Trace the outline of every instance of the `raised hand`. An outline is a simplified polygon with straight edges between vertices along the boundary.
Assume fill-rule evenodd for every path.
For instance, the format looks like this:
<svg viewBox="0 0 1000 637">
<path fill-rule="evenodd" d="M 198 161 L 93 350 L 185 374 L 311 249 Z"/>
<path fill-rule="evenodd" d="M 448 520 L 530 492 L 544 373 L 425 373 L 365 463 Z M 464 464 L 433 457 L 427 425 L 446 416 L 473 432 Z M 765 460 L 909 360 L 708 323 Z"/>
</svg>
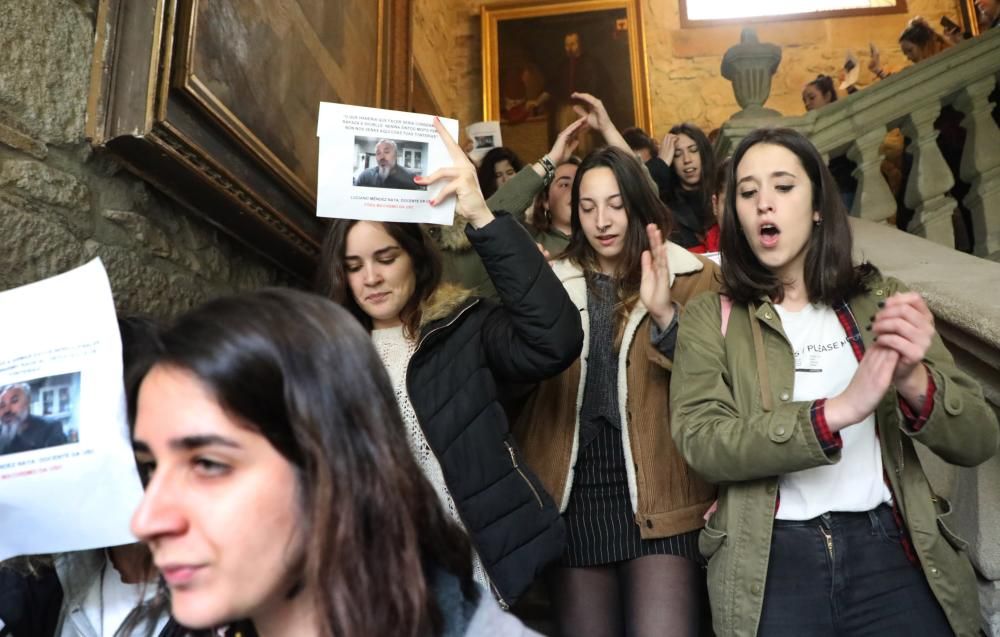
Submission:
<svg viewBox="0 0 1000 637">
<path fill-rule="evenodd" d="M 679 138 L 677 134 L 671 133 L 667 133 L 664 137 L 661 144 L 661 149 L 658 155 L 663 162 L 670 166 L 672 163 Z"/>
<path fill-rule="evenodd" d="M 548 154 L 549 159 L 557 166 L 567 161 L 573 154 L 580 142 L 580 135 L 587 129 L 587 116 L 581 116 L 560 132 Z"/>
<path fill-rule="evenodd" d="M 475 167 L 463 151 L 440 122 L 439 118 L 434 117 L 434 125 L 439 135 L 446 145 L 453 163 L 451 167 L 442 168 L 425 177 L 416 177 L 415 180 L 422 185 L 429 185 L 444 179 L 450 179 L 431 201 L 431 205 L 437 205 L 452 195 L 456 196 L 456 212 L 475 227 L 480 228 L 494 219 L 494 215 L 487 206 L 480 190 Z"/>
<path fill-rule="evenodd" d="M 927 372 L 922 363 L 935 335 L 934 318 L 921 295 L 915 292 L 894 294 L 886 300 L 883 308 L 873 318 L 871 328 L 876 337 L 878 346 L 893 350 L 899 355 L 892 380 L 898 391 L 911 406 L 919 410 L 922 406 L 924 394 L 927 386 Z"/>
<path fill-rule="evenodd" d="M 573 93 L 570 97 L 584 104 L 573 104 L 574 111 L 586 120 L 586 125 L 590 128 L 600 132 L 609 146 L 613 146 L 630 153 L 632 152 L 630 148 L 610 118 L 602 101 L 593 95 L 586 93 Z"/>
<path fill-rule="evenodd" d="M 671 302 L 670 273 L 667 255 L 667 245 L 658 226 L 652 223 L 647 225 L 646 230 L 650 248 L 641 254 L 641 279 L 639 293 L 641 301 L 660 329 L 664 329 L 671 323 L 675 311 Z"/>
<path fill-rule="evenodd" d="M 876 345 L 866 352 L 847 388 L 837 396 L 829 399 L 825 406 L 826 421 L 831 432 L 835 432 L 862 421 L 874 411 L 890 386 L 899 356 L 894 350 Z"/>
</svg>

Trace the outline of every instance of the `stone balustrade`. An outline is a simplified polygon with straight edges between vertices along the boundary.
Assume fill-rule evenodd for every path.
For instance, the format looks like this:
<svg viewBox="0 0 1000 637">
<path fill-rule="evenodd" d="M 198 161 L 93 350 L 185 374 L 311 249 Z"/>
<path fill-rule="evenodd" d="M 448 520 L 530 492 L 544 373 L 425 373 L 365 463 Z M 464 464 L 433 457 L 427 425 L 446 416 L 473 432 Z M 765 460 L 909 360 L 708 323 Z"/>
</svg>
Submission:
<svg viewBox="0 0 1000 637">
<path fill-rule="evenodd" d="M 981 383 L 987 401 L 1000 416 L 1000 265 L 948 248 L 881 223 L 853 218 L 856 258 L 870 260 L 884 273 L 900 279 L 923 294 L 935 315 L 937 328 L 960 368 Z M 980 600 L 983 613 L 983 627 L 989 637 L 1000 637 L 1000 477 L 1000 455 L 975 468 L 961 468 L 947 464 L 918 444 L 919 455 L 935 491 L 953 503 L 956 531 L 970 543 L 969 554 L 980 579 Z"/>
<path fill-rule="evenodd" d="M 957 204 L 949 192 L 954 184 L 954 177 L 938 147 L 934 123 L 946 105 L 960 112 L 966 137 L 961 159 L 960 178 L 971 186 L 963 202 L 971 214 L 974 255 L 1000 260 L 1000 131 L 992 114 L 996 105 L 990 101 L 1000 75 L 1000 28 L 972 39 L 826 106 L 801 116 L 783 117 L 758 111 L 738 113 L 724 125 L 716 148 L 727 155 L 748 132 L 760 126 L 787 126 L 806 134 L 829 159 L 844 155 L 856 164 L 853 174 L 858 183 L 851 211 L 852 216 L 883 222 L 896 213 L 896 201 L 880 169 L 885 155 L 883 145 L 887 132 L 900 128 L 909 141 L 905 151 L 913 158 L 902 200 L 915 213 L 906 230 L 946 246 L 955 246 L 951 216 Z M 773 72 L 773 68 L 763 68 L 763 60 L 761 72 Z"/>
</svg>

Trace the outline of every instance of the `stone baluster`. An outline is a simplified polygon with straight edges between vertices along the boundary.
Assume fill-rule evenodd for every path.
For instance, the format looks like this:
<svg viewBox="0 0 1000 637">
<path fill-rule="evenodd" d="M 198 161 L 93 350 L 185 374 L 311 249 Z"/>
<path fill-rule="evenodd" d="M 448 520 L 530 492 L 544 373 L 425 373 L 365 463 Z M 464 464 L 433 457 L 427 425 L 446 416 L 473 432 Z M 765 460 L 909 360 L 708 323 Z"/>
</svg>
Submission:
<svg viewBox="0 0 1000 637">
<path fill-rule="evenodd" d="M 856 164 L 853 175 L 857 181 L 857 189 L 850 215 L 876 221 L 884 221 L 896 213 L 896 200 L 881 171 L 881 167 L 884 157 L 881 147 L 886 134 L 885 127 L 879 127 L 856 138 L 847 151 L 847 157 Z"/>
<path fill-rule="evenodd" d="M 904 204 L 915 212 L 907 228 L 909 232 L 949 247 L 954 247 L 954 233 L 951 216 L 958 205 L 948 193 L 954 184 L 954 178 L 936 143 L 938 132 L 933 125 L 940 112 L 940 104 L 935 102 L 915 109 L 903 119 L 902 132 L 911 140 L 905 151 L 913 157 L 912 167 L 905 189 Z"/>
<path fill-rule="evenodd" d="M 736 118 L 769 117 L 781 116 L 779 112 L 762 106 L 769 98 L 772 78 L 781 62 L 781 48 L 773 44 L 759 42 L 756 32 L 753 28 L 744 28 L 741 34 L 741 42 L 726 51 L 721 66 L 721 75 L 732 83 L 735 97 L 742 110 L 732 116 Z"/>
<path fill-rule="evenodd" d="M 965 206 L 971 211 L 973 231 L 974 253 L 980 257 L 1000 256 L 1000 130 L 992 116 L 993 105 L 988 99 L 996 84 L 996 78 L 990 76 L 966 86 L 959 93 L 954 105 L 965 116 L 962 123 L 967 132 L 960 170 L 961 179 L 970 185 L 970 190 L 964 199 Z"/>
</svg>

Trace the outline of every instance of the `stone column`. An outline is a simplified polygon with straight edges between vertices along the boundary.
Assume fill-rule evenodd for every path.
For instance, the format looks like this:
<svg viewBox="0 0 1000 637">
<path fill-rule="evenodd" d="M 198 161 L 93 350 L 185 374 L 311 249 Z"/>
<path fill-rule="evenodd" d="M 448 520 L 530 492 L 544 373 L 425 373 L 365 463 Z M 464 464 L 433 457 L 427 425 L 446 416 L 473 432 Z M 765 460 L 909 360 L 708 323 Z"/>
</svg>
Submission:
<svg viewBox="0 0 1000 637">
<path fill-rule="evenodd" d="M 896 213 L 896 201 L 881 171 L 881 167 L 884 156 L 880 150 L 886 134 L 884 127 L 879 127 L 857 137 L 845 155 L 857 164 L 853 174 L 857 181 L 857 190 L 850 215 L 876 221 L 883 221 Z"/>
<path fill-rule="evenodd" d="M 970 190 L 963 202 L 971 212 L 975 254 L 982 257 L 1000 256 L 1000 151 L 1000 131 L 992 116 L 993 105 L 988 99 L 996 84 L 996 78 L 990 76 L 969 85 L 960 90 L 954 106 L 965 115 L 962 123 L 967 133 L 961 164 L 960 173 L 963 180 L 970 185 Z"/>
<path fill-rule="evenodd" d="M 903 133 L 912 140 L 905 150 L 914 157 L 912 167 L 905 189 L 904 201 L 907 207 L 916 211 L 906 230 L 912 233 L 949 247 L 954 247 L 954 233 L 951 216 L 958 205 L 948 193 L 954 184 L 954 178 L 936 143 L 938 132 L 933 125 L 940 112 L 940 104 L 934 103 L 916 109 L 904 118 L 902 127 Z"/>
<path fill-rule="evenodd" d="M 754 28 L 744 28 L 741 34 L 741 42 L 727 50 L 722 61 L 721 70 L 722 76 L 731 81 L 736 99 L 743 110 L 735 114 L 733 118 L 771 116 L 780 116 L 780 112 L 762 107 L 770 95 L 771 79 L 781 62 L 781 48 L 773 44 L 760 43 Z"/>
</svg>

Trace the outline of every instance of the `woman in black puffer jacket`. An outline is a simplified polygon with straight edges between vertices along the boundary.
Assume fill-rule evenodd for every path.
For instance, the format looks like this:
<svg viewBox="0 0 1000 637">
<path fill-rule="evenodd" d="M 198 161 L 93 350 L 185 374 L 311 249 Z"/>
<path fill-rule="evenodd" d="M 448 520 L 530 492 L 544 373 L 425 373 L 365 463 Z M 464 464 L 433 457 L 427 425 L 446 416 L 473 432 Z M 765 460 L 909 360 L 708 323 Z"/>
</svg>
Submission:
<svg viewBox="0 0 1000 637">
<path fill-rule="evenodd" d="M 583 339 L 579 313 L 528 234 L 515 219 L 502 213 L 495 217 L 486 205 L 477 182 L 475 169 L 443 128 L 438 131 L 449 146 L 455 166 L 420 180 L 426 184 L 453 177 L 437 197 L 438 201 L 455 194 L 458 214 L 468 220 L 467 237 L 481 258 L 500 297 L 501 304 L 473 296 L 468 291 L 440 283 L 440 257 L 424 232 L 415 224 L 334 220 L 324 244 L 318 278 L 319 291 L 348 308 L 369 330 L 393 383 L 414 455 L 448 511 L 467 531 L 473 544 L 476 579 L 491 590 L 503 607 L 513 604 L 548 563 L 562 556 L 564 529 L 556 507 L 531 471 L 520 460 L 499 398 L 564 371 L 579 355 Z"/>
</svg>

